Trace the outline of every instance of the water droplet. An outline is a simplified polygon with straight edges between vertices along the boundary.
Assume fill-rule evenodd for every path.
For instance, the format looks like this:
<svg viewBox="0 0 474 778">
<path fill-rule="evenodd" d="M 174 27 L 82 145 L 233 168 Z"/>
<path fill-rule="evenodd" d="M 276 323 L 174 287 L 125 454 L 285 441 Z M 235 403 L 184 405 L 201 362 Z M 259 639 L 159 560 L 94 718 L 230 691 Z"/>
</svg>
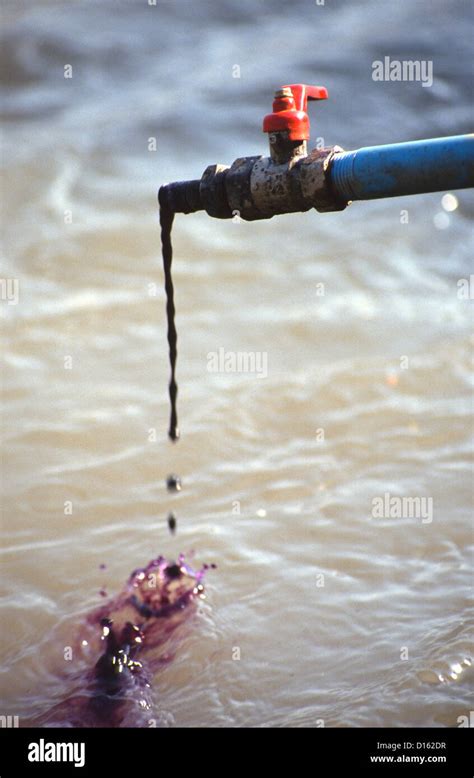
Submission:
<svg viewBox="0 0 474 778">
<path fill-rule="evenodd" d="M 172 535 L 176 530 L 177 523 L 176 518 L 172 512 L 168 516 L 168 527 Z"/>
<path fill-rule="evenodd" d="M 168 491 L 181 491 L 182 485 L 181 479 L 178 475 L 174 474 L 170 474 L 166 480 L 166 484 Z"/>
</svg>

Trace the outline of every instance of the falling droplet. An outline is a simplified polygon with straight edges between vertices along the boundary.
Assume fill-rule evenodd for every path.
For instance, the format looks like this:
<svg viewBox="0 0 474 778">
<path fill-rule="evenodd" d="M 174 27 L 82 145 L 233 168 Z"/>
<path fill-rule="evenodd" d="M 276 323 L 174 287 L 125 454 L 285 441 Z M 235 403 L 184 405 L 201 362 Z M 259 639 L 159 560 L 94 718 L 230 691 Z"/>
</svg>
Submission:
<svg viewBox="0 0 474 778">
<path fill-rule="evenodd" d="M 182 487 L 182 483 L 181 479 L 178 475 L 174 474 L 170 474 L 166 480 L 166 484 L 168 491 L 181 491 Z"/>
</svg>

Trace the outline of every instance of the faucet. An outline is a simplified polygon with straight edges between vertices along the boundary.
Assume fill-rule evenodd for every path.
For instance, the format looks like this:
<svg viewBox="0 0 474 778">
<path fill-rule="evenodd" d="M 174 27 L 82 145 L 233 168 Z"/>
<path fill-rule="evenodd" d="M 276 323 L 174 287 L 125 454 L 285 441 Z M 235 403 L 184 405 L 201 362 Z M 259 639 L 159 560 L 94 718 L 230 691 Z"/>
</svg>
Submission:
<svg viewBox="0 0 474 778">
<path fill-rule="evenodd" d="M 307 211 L 313 208 L 320 212 L 341 211 L 353 201 L 474 187 L 474 134 L 368 147 L 346 152 L 339 146 L 316 148 L 308 153 L 307 145 L 310 135 L 310 124 L 306 103 L 329 98 L 326 87 L 293 84 L 280 87 L 275 93 L 272 110 L 263 120 L 263 132 L 268 134 L 270 155 L 237 158 L 230 167 L 222 164 L 208 165 L 200 179 L 170 183 L 162 186 L 158 194 L 160 207 L 176 213 L 189 213 L 204 210 L 212 217 L 227 219 L 237 216 L 248 221 L 270 218 L 278 214 Z"/>
</svg>

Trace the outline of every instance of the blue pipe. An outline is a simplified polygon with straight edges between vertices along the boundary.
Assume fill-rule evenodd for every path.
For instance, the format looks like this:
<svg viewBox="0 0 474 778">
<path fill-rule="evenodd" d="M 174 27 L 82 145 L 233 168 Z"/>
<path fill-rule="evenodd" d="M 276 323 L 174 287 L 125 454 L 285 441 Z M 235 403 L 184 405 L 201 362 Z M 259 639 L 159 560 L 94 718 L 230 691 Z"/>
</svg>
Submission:
<svg viewBox="0 0 474 778">
<path fill-rule="evenodd" d="M 474 134 L 362 148 L 338 154 L 334 157 L 329 173 L 332 188 L 336 195 L 343 200 L 365 200 L 474 187 Z"/>
</svg>

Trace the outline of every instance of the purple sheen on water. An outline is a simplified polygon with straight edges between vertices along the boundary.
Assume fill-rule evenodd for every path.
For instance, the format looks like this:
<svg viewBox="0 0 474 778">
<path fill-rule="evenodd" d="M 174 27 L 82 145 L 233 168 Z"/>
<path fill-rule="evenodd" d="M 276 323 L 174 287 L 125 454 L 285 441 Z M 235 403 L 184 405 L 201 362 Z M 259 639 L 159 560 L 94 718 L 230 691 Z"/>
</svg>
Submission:
<svg viewBox="0 0 474 778">
<path fill-rule="evenodd" d="M 205 597 L 203 581 L 206 570 L 216 565 L 203 565 L 197 572 L 187 564 L 183 553 L 175 561 L 159 556 L 131 573 L 122 591 L 87 615 L 76 636 L 74 650 L 79 654 L 81 645 L 86 645 L 95 655 L 95 664 L 76 679 L 76 691 L 26 726 L 99 727 L 144 726 L 143 717 L 152 715 L 153 705 L 150 680 L 157 669 L 174 655 L 174 647 L 181 627 L 195 610 L 196 601 Z"/>
</svg>

